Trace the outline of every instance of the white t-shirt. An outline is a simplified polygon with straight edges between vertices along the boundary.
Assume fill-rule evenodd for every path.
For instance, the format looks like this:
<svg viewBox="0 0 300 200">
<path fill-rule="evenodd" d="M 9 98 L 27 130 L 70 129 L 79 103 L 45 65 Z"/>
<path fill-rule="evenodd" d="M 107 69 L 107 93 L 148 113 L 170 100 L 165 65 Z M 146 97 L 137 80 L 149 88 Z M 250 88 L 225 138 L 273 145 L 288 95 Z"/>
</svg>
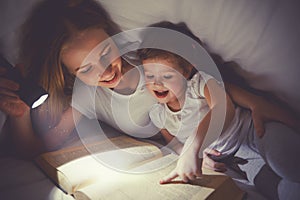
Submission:
<svg viewBox="0 0 300 200">
<path fill-rule="evenodd" d="M 174 112 L 169 109 L 167 105 L 158 103 L 152 106 L 150 113 L 150 117 L 153 123 L 160 129 L 165 128 L 181 142 L 184 143 L 189 136 L 197 130 L 199 123 L 207 113 L 210 110 L 204 95 L 204 86 L 209 79 L 213 79 L 213 77 L 203 72 L 197 72 L 187 83 L 186 98 L 183 107 L 180 111 Z M 235 116 L 228 128 L 220 136 L 220 133 L 213 132 L 214 135 L 207 135 L 200 150 L 200 153 L 209 146 L 220 151 L 224 154 L 231 154 L 238 148 L 248 130 L 246 126 L 250 126 L 251 117 L 247 111 L 237 107 L 235 111 Z"/>
<path fill-rule="evenodd" d="M 151 121 L 149 117 L 149 111 L 151 107 L 156 101 L 144 86 L 143 72 L 139 69 L 141 79 L 140 80 L 135 92 L 129 95 L 125 95 L 117 93 L 110 89 L 109 88 L 89 86 L 79 81 L 76 84 L 73 91 L 72 106 L 90 119 L 97 119 L 105 122 L 117 129 L 132 136 L 145 138 L 152 136 L 159 131 Z"/>
</svg>

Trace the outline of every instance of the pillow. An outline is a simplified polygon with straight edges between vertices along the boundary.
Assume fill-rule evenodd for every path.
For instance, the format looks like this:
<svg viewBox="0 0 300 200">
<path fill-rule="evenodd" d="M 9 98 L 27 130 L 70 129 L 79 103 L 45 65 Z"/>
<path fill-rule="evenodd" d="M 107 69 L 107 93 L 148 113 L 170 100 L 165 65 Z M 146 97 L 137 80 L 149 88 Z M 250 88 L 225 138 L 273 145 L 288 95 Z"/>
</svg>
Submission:
<svg viewBox="0 0 300 200">
<path fill-rule="evenodd" d="M 300 92 L 294 92 L 298 90 L 298 85 L 297 77 L 299 74 L 300 57 L 298 55 L 300 43 L 300 25 L 297 21 L 300 16 L 300 12 L 298 12 L 297 1 L 251 0 L 220 0 L 216 1 L 200 0 L 168 0 L 159 2 L 135 0 L 126 1 L 118 0 L 100 0 L 108 10 L 115 21 L 120 24 L 123 29 L 128 29 L 146 26 L 152 23 L 164 20 L 175 22 L 185 21 L 191 29 L 206 45 L 209 51 L 218 54 L 226 61 L 234 61 L 240 66 L 236 70 L 246 81 L 253 88 L 270 93 L 278 97 L 283 102 L 288 104 L 293 108 L 300 112 Z"/>
<path fill-rule="evenodd" d="M 175 22 L 185 21 L 191 29 L 206 45 L 211 52 L 218 54 L 226 61 L 235 61 L 239 66 L 236 70 L 247 82 L 251 86 L 262 91 L 269 92 L 273 94 L 296 110 L 300 112 L 300 93 L 298 92 L 298 83 L 297 79 L 300 71 L 300 59 L 298 47 L 300 46 L 300 23 L 297 22 L 300 14 L 297 0 L 281 0 L 276 1 L 272 0 L 220 0 L 216 1 L 202 0 L 170 0 L 158 1 L 136 0 L 96 0 L 102 3 L 109 12 L 114 20 L 120 25 L 123 30 L 146 26 L 152 23 L 164 20 Z M 18 48 L 16 37 L 19 32 L 20 25 L 26 17 L 33 4 L 39 0 L 11 0 L 2 2 L 0 16 L 2 28 L 0 30 L 1 49 L 9 60 L 15 64 L 18 54 Z"/>
</svg>

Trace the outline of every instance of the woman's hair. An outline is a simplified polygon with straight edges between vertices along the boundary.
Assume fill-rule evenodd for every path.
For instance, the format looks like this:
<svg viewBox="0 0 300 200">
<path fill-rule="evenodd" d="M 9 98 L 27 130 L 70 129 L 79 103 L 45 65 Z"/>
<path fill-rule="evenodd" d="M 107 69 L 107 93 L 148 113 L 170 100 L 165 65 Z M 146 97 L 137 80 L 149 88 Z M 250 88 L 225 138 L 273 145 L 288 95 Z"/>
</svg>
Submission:
<svg viewBox="0 0 300 200">
<path fill-rule="evenodd" d="M 177 65 L 182 68 L 185 72 L 189 71 L 189 69 L 193 65 L 181 56 L 177 54 L 161 49 L 151 48 L 144 48 L 139 50 L 138 51 L 138 55 L 141 60 L 152 59 L 165 59 L 175 63 Z M 192 32 L 184 22 L 177 23 L 177 24 L 167 21 L 160 21 L 162 22 L 155 23 L 148 26 L 149 27 L 164 28 L 179 32 L 183 34 L 184 34 L 197 42 L 198 44 L 203 45 L 202 41 L 196 36 L 192 33 Z M 148 40 L 152 42 L 154 41 L 155 43 L 155 35 L 150 32 L 145 32 L 147 33 L 143 36 L 143 40 Z M 193 67 L 190 75 L 190 79 L 197 71 L 197 68 Z M 192 50 L 192 46 L 191 44 L 191 48 Z"/>
<path fill-rule="evenodd" d="M 26 76 L 34 80 L 48 91 L 49 95 L 49 99 L 45 105 L 52 122 L 58 121 L 63 111 L 68 106 L 70 102 L 73 85 L 75 79 L 74 75 L 70 74 L 61 61 L 61 51 L 63 46 L 70 37 L 76 33 L 93 28 L 101 28 L 109 35 L 113 35 L 120 32 L 120 28 L 111 18 L 106 10 L 97 2 L 93 0 L 43 0 L 36 5 L 28 18 L 22 27 L 20 61 L 24 63 Z"/>
</svg>

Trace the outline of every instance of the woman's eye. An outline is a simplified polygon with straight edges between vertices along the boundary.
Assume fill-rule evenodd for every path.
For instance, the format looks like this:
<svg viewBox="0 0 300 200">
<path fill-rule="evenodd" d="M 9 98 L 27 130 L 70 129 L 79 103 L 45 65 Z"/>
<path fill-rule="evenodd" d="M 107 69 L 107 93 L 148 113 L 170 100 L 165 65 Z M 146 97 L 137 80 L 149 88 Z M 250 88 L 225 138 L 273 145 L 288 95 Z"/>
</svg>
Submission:
<svg viewBox="0 0 300 200">
<path fill-rule="evenodd" d="M 110 46 L 106 48 L 105 49 L 101 55 L 100 57 L 100 61 L 103 62 L 107 61 L 108 58 L 106 58 L 110 55 L 111 51 L 111 47 Z"/>
<path fill-rule="evenodd" d="M 88 66 L 87 66 L 81 69 L 80 72 L 80 73 L 84 74 L 88 72 L 92 69 L 92 66 L 90 65 Z"/>
</svg>

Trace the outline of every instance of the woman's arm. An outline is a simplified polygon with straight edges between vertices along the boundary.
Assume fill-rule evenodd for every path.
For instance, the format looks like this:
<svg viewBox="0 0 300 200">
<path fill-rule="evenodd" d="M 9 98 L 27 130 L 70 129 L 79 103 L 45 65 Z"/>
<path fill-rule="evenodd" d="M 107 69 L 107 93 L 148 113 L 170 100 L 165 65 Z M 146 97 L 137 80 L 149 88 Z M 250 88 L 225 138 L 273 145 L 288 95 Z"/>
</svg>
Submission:
<svg viewBox="0 0 300 200">
<path fill-rule="evenodd" d="M 269 101 L 265 98 L 254 94 L 247 91 L 235 85 L 226 82 L 226 88 L 231 97 L 235 103 L 243 107 L 251 110 L 254 124 L 257 133 L 261 138 L 264 134 L 264 123 L 271 121 L 277 121 L 285 124 L 298 131 L 300 131 L 300 122 L 294 114 L 287 109 L 284 108 L 273 102 Z"/>
<path fill-rule="evenodd" d="M 50 151 L 58 149 L 62 145 L 66 142 L 74 129 L 76 124 L 81 118 L 81 114 L 77 111 L 72 109 L 71 107 L 64 112 L 58 124 L 54 127 L 48 130 L 44 133 L 37 135 L 37 130 L 33 130 L 29 107 L 27 105 L 27 110 L 22 116 L 14 117 L 9 116 L 7 122 L 9 126 L 10 132 L 13 144 L 15 146 L 16 154 L 22 157 L 30 159 L 39 154 L 46 151 Z"/>
<path fill-rule="evenodd" d="M 36 137 L 34 133 L 31 125 L 30 112 L 30 108 L 21 100 L 16 92 L 19 88 L 19 84 L 18 84 L 11 80 L 5 78 L 6 69 L 0 66 L 0 110 L 7 116 L 4 127 L 8 138 L 12 140 L 15 153 L 19 156 L 29 158 L 35 155 L 39 152 L 41 152 L 42 147 L 42 143 L 40 139 Z"/>
<path fill-rule="evenodd" d="M 42 140 L 36 136 L 36 135 L 33 130 L 31 122 L 30 113 L 30 109 L 27 105 L 26 111 L 22 114 L 24 115 L 16 117 L 12 116 L 9 116 L 6 123 L 8 123 L 10 136 L 12 139 L 13 145 L 17 155 L 28 159 L 32 158 L 40 153 L 44 151 L 43 144 Z"/>
<path fill-rule="evenodd" d="M 75 109 L 71 107 L 69 107 L 62 115 L 60 120 L 57 125 L 49 130 L 45 133 L 42 134 L 42 139 L 44 144 L 47 151 L 51 150 L 55 150 L 57 149 L 67 141 L 70 135 L 74 129 L 76 125 L 80 120 L 82 116 L 80 112 Z"/>
</svg>

